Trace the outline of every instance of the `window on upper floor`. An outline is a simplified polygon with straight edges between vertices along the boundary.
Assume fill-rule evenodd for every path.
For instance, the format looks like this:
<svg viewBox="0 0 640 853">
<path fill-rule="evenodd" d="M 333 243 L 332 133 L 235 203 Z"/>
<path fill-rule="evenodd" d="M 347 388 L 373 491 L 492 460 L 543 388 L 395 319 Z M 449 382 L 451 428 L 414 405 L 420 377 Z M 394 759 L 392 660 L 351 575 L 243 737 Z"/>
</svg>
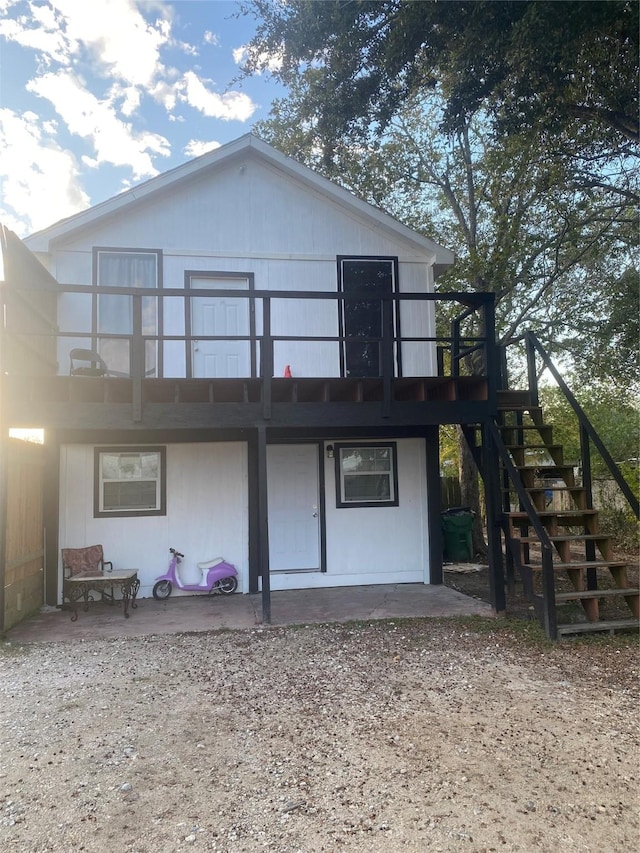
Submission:
<svg viewBox="0 0 640 853">
<path fill-rule="evenodd" d="M 161 313 L 156 296 L 142 296 L 141 318 L 134 318 L 133 300 L 131 295 L 100 293 L 97 298 L 94 321 L 100 354 L 108 365 L 109 370 L 129 375 L 131 367 L 130 338 L 134 331 L 134 325 L 139 324 L 141 335 L 158 335 L 161 324 Z M 158 250 L 95 248 L 94 253 L 94 280 L 99 288 L 122 287 L 151 290 L 160 287 L 162 271 L 162 253 Z M 156 341 L 147 341 L 145 345 L 145 375 L 156 375 L 158 347 Z"/>
</svg>

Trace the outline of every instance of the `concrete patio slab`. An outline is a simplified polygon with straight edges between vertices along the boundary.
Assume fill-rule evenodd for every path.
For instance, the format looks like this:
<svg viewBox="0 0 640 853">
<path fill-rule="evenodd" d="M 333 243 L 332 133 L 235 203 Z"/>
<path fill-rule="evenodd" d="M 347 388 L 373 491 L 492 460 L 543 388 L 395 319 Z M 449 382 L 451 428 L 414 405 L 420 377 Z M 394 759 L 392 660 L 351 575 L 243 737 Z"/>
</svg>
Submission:
<svg viewBox="0 0 640 853">
<path fill-rule="evenodd" d="M 120 607 L 100 602 L 90 603 L 87 613 L 80 607 L 77 622 L 70 621 L 70 611 L 57 608 L 44 608 L 7 632 L 6 639 L 15 643 L 58 642 L 232 629 L 249 629 L 262 625 L 262 595 L 236 595 L 229 596 L 193 596 L 173 597 L 160 603 L 152 598 L 140 600 L 128 619 L 124 618 Z M 493 612 L 489 605 L 445 586 L 428 586 L 420 584 L 399 584 L 271 592 L 271 626 L 409 617 L 443 617 L 476 614 L 492 618 Z"/>
</svg>

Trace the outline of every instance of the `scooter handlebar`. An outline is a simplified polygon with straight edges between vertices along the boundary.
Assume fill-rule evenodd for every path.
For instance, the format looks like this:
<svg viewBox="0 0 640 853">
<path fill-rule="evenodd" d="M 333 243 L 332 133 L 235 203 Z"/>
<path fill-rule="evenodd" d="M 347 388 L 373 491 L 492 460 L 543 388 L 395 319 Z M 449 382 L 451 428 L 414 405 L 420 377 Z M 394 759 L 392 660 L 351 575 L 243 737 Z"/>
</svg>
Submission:
<svg viewBox="0 0 640 853">
<path fill-rule="evenodd" d="M 180 558 L 184 558 L 184 554 L 181 553 L 172 548 L 170 548 L 170 553 L 174 554 L 176 557 Z"/>
</svg>

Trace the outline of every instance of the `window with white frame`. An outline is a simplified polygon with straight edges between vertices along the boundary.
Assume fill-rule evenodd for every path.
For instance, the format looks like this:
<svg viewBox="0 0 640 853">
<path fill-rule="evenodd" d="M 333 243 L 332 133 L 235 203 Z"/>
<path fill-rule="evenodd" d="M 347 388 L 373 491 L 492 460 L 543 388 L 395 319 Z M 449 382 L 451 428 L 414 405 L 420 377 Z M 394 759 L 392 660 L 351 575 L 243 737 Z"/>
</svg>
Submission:
<svg viewBox="0 0 640 853">
<path fill-rule="evenodd" d="M 398 506 L 397 449 L 395 443 L 378 444 L 335 444 L 336 484 L 337 507 Z"/>
<path fill-rule="evenodd" d="M 160 515 L 166 515 L 166 449 L 162 447 L 111 447 L 95 448 L 94 516 L 98 517 Z"/>
</svg>

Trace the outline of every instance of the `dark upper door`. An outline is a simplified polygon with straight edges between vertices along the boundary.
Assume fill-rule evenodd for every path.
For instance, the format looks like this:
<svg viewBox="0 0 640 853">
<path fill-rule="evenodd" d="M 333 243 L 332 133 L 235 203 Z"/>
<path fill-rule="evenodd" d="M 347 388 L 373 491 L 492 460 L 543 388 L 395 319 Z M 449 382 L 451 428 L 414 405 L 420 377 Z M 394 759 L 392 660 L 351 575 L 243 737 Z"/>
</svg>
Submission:
<svg viewBox="0 0 640 853">
<path fill-rule="evenodd" d="M 382 302 L 378 300 L 344 300 L 342 311 L 342 332 L 346 339 L 342 352 L 342 374 L 349 377 L 378 377 L 382 375 L 382 339 L 385 334 L 393 337 L 395 310 L 390 311 L 388 329 L 383 329 L 383 311 Z M 379 295 L 395 292 L 397 279 L 397 258 L 350 258 L 342 257 L 338 260 L 340 289 L 345 293 L 364 292 Z"/>
</svg>

